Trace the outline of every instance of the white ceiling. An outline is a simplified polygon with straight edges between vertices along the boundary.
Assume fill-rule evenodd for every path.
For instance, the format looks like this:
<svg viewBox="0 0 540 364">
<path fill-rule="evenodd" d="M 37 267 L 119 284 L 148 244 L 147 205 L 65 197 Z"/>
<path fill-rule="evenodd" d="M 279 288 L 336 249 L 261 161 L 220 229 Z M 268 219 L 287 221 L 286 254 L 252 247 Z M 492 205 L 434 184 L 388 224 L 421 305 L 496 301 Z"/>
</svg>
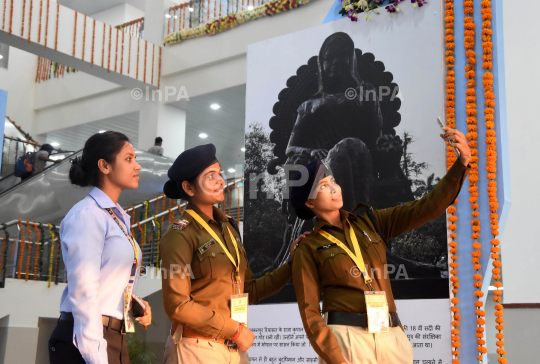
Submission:
<svg viewBox="0 0 540 364">
<path fill-rule="evenodd" d="M 147 0 L 57 0 L 60 4 L 71 9 L 87 15 L 91 15 L 114 7 L 123 4 L 128 4 L 142 11 L 145 11 L 145 4 Z M 164 9 L 168 9 L 169 7 L 177 5 L 182 2 L 187 2 L 184 0 L 152 0 L 159 4 L 160 1 L 163 1 Z"/>
<path fill-rule="evenodd" d="M 246 89 L 245 84 L 200 96 L 194 97 L 188 101 L 182 100 L 170 104 L 186 111 L 186 131 L 185 148 L 188 149 L 202 144 L 213 143 L 216 147 L 218 159 L 228 178 L 234 177 L 236 173 L 227 173 L 228 168 L 235 168 L 242 175 L 244 160 L 244 154 L 240 149 L 244 147 L 245 113 L 245 97 Z M 216 110 L 211 109 L 210 105 L 214 103 L 220 105 L 220 109 Z M 205 133 L 209 136 L 205 140 L 199 137 L 199 133 Z"/>
<path fill-rule="evenodd" d="M 94 134 L 102 130 L 111 130 L 120 132 L 126 135 L 134 146 L 138 146 L 139 118 L 139 112 L 134 112 L 117 116 L 75 126 L 51 132 L 41 135 L 49 144 L 55 142 L 61 144 L 57 147 L 64 150 L 75 151 L 82 149 L 87 139 Z"/>
</svg>

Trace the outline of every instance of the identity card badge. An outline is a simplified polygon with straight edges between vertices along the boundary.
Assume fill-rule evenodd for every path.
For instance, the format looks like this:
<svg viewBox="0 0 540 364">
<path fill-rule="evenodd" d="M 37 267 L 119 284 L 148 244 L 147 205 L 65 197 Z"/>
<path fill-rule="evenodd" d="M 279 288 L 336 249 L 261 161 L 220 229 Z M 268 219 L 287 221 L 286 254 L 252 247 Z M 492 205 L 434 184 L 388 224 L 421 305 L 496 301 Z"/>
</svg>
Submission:
<svg viewBox="0 0 540 364">
<path fill-rule="evenodd" d="M 365 291 L 365 295 L 367 311 L 368 325 L 368 330 L 370 333 L 385 332 L 389 332 L 389 309 L 385 292 L 383 291 Z"/>
<path fill-rule="evenodd" d="M 248 323 L 248 292 L 243 294 L 233 295 L 231 297 L 231 318 L 238 322 L 243 322 L 247 327 Z"/>
<path fill-rule="evenodd" d="M 126 288 L 123 295 L 124 297 L 123 303 L 124 307 L 123 306 L 124 312 L 124 320 L 125 332 L 127 333 L 131 333 L 135 332 L 134 324 L 133 319 L 130 314 L 129 311 L 130 306 L 132 297 L 131 294 L 131 290 L 127 288 Z"/>
</svg>

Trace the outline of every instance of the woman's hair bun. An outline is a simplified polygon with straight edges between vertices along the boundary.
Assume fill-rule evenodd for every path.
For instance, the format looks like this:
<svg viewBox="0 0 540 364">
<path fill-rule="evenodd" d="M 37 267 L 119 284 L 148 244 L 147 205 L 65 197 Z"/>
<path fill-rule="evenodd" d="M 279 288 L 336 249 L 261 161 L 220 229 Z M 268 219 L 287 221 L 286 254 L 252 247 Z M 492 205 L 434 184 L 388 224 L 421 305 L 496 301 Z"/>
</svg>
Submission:
<svg viewBox="0 0 540 364">
<path fill-rule="evenodd" d="M 72 184 L 82 187 L 86 187 L 89 186 L 89 177 L 85 170 L 83 169 L 81 160 L 80 156 L 76 158 L 71 160 L 71 167 L 69 173 L 69 178 Z"/>
<path fill-rule="evenodd" d="M 187 195 L 180 184 L 172 180 L 170 180 L 165 183 L 163 190 L 164 194 L 169 198 L 174 199 L 186 199 Z"/>
</svg>

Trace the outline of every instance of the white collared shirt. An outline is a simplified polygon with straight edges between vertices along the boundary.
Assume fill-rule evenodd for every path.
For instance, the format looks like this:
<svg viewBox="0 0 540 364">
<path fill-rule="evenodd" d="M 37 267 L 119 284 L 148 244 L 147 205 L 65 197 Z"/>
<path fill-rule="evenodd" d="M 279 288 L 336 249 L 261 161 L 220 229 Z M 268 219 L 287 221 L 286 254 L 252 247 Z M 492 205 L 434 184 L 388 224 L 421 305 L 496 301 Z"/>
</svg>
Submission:
<svg viewBox="0 0 540 364">
<path fill-rule="evenodd" d="M 73 207 L 62 221 L 60 229 L 60 238 L 63 259 L 67 273 L 68 284 L 62 295 L 60 312 L 72 312 L 74 319 L 73 341 L 87 364 L 107 364 L 107 343 L 103 336 L 102 314 L 123 320 L 123 292 L 128 283 L 135 255 L 131 244 L 118 225 L 104 208 L 112 208 L 128 233 L 130 232 L 130 218 L 119 205 L 114 203 L 104 192 L 97 188 L 93 188 L 88 196 Z M 138 246 L 139 266 L 142 259 L 142 252 Z M 137 283 L 136 278 L 134 288 L 134 293 Z"/>
</svg>

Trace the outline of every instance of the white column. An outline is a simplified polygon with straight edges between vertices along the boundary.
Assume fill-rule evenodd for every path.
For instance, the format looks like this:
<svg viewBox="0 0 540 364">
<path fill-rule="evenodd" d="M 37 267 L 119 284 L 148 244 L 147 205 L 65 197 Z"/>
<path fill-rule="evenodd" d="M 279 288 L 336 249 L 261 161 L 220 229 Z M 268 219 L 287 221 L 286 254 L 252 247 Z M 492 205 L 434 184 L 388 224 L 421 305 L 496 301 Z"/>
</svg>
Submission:
<svg viewBox="0 0 540 364">
<path fill-rule="evenodd" d="M 144 39 L 149 42 L 159 45 L 163 44 L 165 17 L 165 7 L 164 0 L 146 0 L 145 6 L 144 33 Z"/>
<path fill-rule="evenodd" d="M 185 146 L 186 116 L 186 111 L 165 104 L 159 101 L 142 101 L 139 117 L 139 142 L 138 149 L 147 150 L 154 145 L 155 138 L 159 136 L 163 139 L 164 156 L 175 158 L 184 150 Z"/>
</svg>

